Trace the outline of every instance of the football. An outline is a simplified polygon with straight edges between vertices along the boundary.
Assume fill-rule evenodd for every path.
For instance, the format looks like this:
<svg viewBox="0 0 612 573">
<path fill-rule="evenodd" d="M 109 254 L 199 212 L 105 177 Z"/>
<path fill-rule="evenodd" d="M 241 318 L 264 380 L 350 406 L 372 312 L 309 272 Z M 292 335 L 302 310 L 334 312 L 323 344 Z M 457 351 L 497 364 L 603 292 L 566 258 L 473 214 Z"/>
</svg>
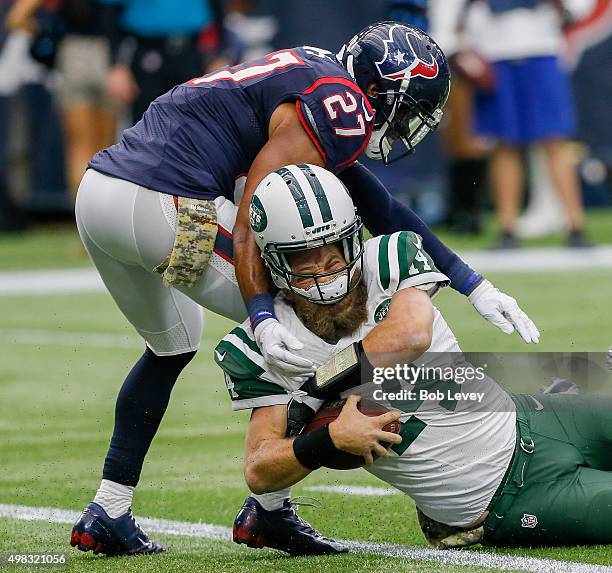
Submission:
<svg viewBox="0 0 612 573">
<path fill-rule="evenodd" d="M 327 401 L 317 413 L 311 422 L 304 428 L 303 433 L 308 433 L 313 431 L 326 424 L 333 422 L 339 415 L 346 400 Z M 358 468 L 363 466 L 365 462 L 364 458 L 347 452 L 339 451 L 336 458 L 325 466 L 332 469 L 345 470 Z M 372 417 L 382 415 L 390 410 L 376 402 L 370 400 L 362 399 L 358 404 L 358 410 L 363 414 Z M 399 420 L 388 423 L 383 428 L 384 431 L 399 434 L 401 427 Z M 387 443 L 382 443 L 388 449 L 391 444 Z"/>
</svg>

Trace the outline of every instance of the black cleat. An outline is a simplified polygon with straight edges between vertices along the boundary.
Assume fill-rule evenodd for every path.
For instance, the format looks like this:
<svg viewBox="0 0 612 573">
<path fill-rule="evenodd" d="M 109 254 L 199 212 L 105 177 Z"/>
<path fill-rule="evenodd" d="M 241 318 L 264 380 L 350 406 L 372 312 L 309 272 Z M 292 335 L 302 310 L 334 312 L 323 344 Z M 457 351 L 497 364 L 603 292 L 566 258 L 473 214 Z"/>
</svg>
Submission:
<svg viewBox="0 0 612 573">
<path fill-rule="evenodd" d="M 348 547 L 337 541 L 324 537 L 304 520 L 297 515 L 294 504 L 286 499 L 283 506 L 280 510 L 265 511 L 254 497 L 248 497 L 234 522 L 233 531 L 233 539 L 235 543 L 244 544 L 254 548 L 267 547 L 283 551 L 295 556 L 314 555 L 330 555 L 348 552 Z"/>
<path fill-rule="evenodd" d="M 568 233 L 567 240 L 567 246 L 571 248 L 590 248 L 594 246 L 587 238 L 582 230 L 572 230 Z"/>
<path fill-rule="evenodd" d="M 520 248 L 520 244 L 516 236 L 513 232 L 507 231 L 502 232 L 497 241 L 491 248 L 491 250 L 511 250 Z"/>
<path fill-rule="evenodd" d="M 91 551 L 95 554 L 103 554 L 109 556 L 153 554 L 165 551 L 164 547 L 148 537 L 135 520 L 130 509 L 126 514 L 114 519 L 109 517 L 102 507 L 92 501 L 84 510 L 72 529 L 70 544 L 83 552 Z"/>
</svg>

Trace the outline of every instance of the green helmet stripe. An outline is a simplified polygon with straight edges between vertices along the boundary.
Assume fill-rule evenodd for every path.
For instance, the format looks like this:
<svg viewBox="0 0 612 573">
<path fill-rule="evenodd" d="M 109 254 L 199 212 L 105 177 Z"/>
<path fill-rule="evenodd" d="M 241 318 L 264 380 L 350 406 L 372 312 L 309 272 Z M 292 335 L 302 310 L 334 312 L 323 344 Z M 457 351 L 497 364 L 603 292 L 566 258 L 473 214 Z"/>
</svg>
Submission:
<svg viewBox="0 0 612 573">
<path fill-rule="evenodd" d="M 283 167 L 276 171 L 283 179 L 290 190 L 299 212 L 303 227 L 305 228 L 314 226 L 314 223 L 311 211 L 303 191 L 297 179 L 289 169 Z"/>
<path fill-rule="evenodd" d="M 300 164 L 298 166 L 307 178 L 317 201 L 322 216 L 322 220 L 324 223 L 332 220 L 333 218 L 329 202 L 321 183 L 316 175 L 312 170 L 308 164 Z"/>
</svg>

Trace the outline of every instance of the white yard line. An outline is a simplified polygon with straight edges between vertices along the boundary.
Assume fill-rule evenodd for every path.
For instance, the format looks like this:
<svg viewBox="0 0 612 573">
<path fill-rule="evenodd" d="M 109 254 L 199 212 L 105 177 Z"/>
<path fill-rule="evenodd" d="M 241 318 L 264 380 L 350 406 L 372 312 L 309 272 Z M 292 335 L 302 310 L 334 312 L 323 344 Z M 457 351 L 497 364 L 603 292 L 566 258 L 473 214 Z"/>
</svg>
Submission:
<svg viewBox="0 0 612 573">
<path fill-rule="evenodd" d="M 0 341 L 11 344 L 22 344 L 30 346 L 52 346 L 106 348 L 144 348 L 144 341 L 136 336 L 86 332 L 67 332 L 60 330 L 9 329 L 0 329 Z"/>
<path fill-rule="evenodd" d="M 546 559 L 508 555 L 493 554 L 474 551 L 443 551 L 419 547 L 357 541 L 348 541 L 352 552 L 432 562 L 458 566 L 476 566 L 493 569 L 526 571 L 530 573 L 612 573 L 612 567 Z M 138 518 L 139 523 L 149 532 L 189 537 L 194 537 L 224 541 L 231 541 L 231 528 L 205 523 L 196 523 L 147 518 Z M 7 504 L 0 504 L 0 517 L 26 521 L 43 521 L 53 523 L 72 524 L 78 517 L 78 512 L 53 508 L 35 507 Z"/>
<path fill-rule="evenodd" d="M 505 251 L 467 251 L 459 254 L 468 264 L 480 272 L 503 271 L 535 273 L 573 270 L 580 269 L 607 269 L 612 268 L 612 246 L 600 246 L 589 249 L 547 248 L 534 248 Z"/>
<path fill-rule="evenodd" d="M 103 292 L 105 287 L 96 270 L 92 268 L 81 268 L 75 269 L 48 270 L 15 272 L 0 272 L 0 296 L 21 295 L 37 295 L 60 294 L 83 292 Z"/>
<path fill-rule="evenodd" d="M 462 258 L 475 269 L 481 272 L 501 271 L 536 273 L 584 269 L 612 269 L 612 246 L 601 246 L 588 249 L 538 248 L 508 251 L 467 251 L 459 253 Z M 104 292 L 104 286 L 96 270 L 92 268 L 29 271 L 0 273 L 0 296 L 21 295 L 41 295 L 83 292 Z"/>
</svg>

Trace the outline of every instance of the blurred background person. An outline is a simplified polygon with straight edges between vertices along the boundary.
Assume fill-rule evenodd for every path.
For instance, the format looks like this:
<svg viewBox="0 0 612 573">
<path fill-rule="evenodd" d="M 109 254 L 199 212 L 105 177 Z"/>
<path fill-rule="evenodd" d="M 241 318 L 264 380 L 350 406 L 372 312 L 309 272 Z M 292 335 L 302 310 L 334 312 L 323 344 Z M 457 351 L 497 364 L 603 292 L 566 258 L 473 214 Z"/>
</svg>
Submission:
<svg viewBox="0 0 612 573">
<path fill-rule="evenodd" d="M 8 201 L 15 196 L 28 211 L 38 210 L 47 219 L 70 214 L 70 200 L 64 188 L 74 191 L 88 158 L 98 149 L 111 143 L 113 130 L 94 120 L 78 122 L 83 113 L 64 101 L 74 101 L 76 95 L 64 77 L 83 82 L 78 92 L 89 90 L 95 80 L 95 98 L 102 102 L 103 112 L 114 110 L 107 100 L 132 103 L 116 108 L 125 111 L 122 127 L 132 123 L 130 111 L 140 116 L 152 99 L 185 80 L 246 57 L 255 57 L 276 49 L 306 43 L 336 51 L 349 34 L 371 22 L 392 18 L 428 29 L 449 55 L 453 69 L 453 85 L 441 131 L 425 141 L 423 153 L 384 169 L 362 157 L 394 194 L 417 211 L 431 225 L 447 220 L 453 232 L 477 233 L 488 219 L 481 215 L 488 198 L 487 161 L 492 145 L 473 130 L 473 99 L 475 89 L 487 90 L 487 72 L 495 66 L 482 58 L 473 36 L 479 32 L 472 24 L 466 29 L 476 5 L 487 0 L 336 0 L 286 1 L 282 3 L 271 0 L 188 0 L 181 8 L 203 18 L 190 18 L 187 28 L 179 26 L 182 16 L 170 2 L 133 0 L 14 0 L 16 4 L 34 13 L 34 19 L 22 16 L 21 28 L 36 28 L 34 45 L 58 44 L 48 61 L 60 74 L 37 70 L 37 80 L 17 81 L 29 66 L 17 63 L 5 74 L 0 54 L 0 94 L 19 91 L 20 97 L 8 96 L 0 102 L 0 132 L 7 133 L 0 144 L 0 154 L 9 159 L 0 162 L 0 205 L 3 190 L 1 169 L 10 174 Z M 606 44 L 599 45 L 584 58 L 585 64 L 578 68 L 577 100 L 580 105 L 581 138 L 587 146 L 574 146 L 571 153 L 598 153 L 582 169 L 585 197 L 589 205 L 610 205 L 606 167 L 610 162 L 608 122 L 599 120 L 607 114 L 607 75 L 595 71 L 605 59 L 594 52 L 605 52 Z M 528 236 L 524 228 L 529 225 L 531 235 L 560 230 L 566 219 L 557 188 L 549 182 L 548 156 L 541 152 L 529 154 L 529 206 L 513 226 L 518 237 Z M 90 59 L 68 54 L 80 36 L 85 45 L 108 42 L 111 46 L 109 59 L 113 62 L 102 82 L 95 69 L 78 69 Z M 49 88 L 55 87 L 66 116 L 65 126 L 70 183 L 67 187 L 63 179 L 63 151 Z M 56 13 L 64 28 L 53 38 L 43 14 Z M 88 13 L 95 30 L 82 33 Z M 484 64 L 485 73 L 469 71 L 474 64 Z M 117 97 L 104 97 L 103 81 Z M 165 8 L 172 12 L 172 21 L 160 15 Z M 20 49 L 27 55 L 22 32 Z M 179 64 L 190 69 L 174 73 Z M 135 76 L 146 77 L 139 86 Z M 1 3 L 6 12 L 12 2 Z M 587 181 L 598 179 L 597 188 Z M 546 4 L 553 0 L 529 0 Z M 583 89 L 596 84 L 597 90 Z M 159 17 L 157 29 L 152 21 Z M 30 178 L 23 177 L 29 167 Z M 60 81 L 49 81 L 56 75 Z M 599 106 L 601 113 L 591 111 Z"/>
<path fill-rule="evenodd" d="M 111 67 L 107 80 L 108 94 L 117 102 L 130 107 L 129 125 L 136 123 L 153 100 L 177 85 L 210 70 L 238 62 L 240 50 L 235 43 L 228 42 L 223 22 L 224 7 L 222 0 L 181 0 L 180 4 L 174 0 L 99 0 L 104 6 L 102 24 L 111 46 Z"/>
<path fill-rule="evenodd" d="M 488 193 L 487 169 L 490 146 L 485 140 L 474 133 L 474 117 L 473 102 L 475 90 L 490 89 L 493 82 L 491 66 L 468 45 L 464 32 L 470 0 L 429 0 L 428 13 L 431 25 L 430 32 L 448 56 L 452 72 L 452 88 L 446 108 L 443 134 L 444 148 L 449 157 L 448 209 L 445 222 L 454 233 L 479 233 L 482 229 L 482 215 L 484 200 Z"/>
<path fill-rule="evenodd" d="M 5 17 L 1 23 L 5 38 L 0 55 L 0 132 L 1 171 L 5 169 L 3 184 L 8 186 L 9 221 L 5 228 L 23 227 L 25 223 L 24 211 L 28 220 L 44 216 L 72 212 L 70 201 L 66 191 L 64 150 L 61 126 L 53 96 L 53 75 L 46 66 L 34 60 L 32 54 L 33 28 L 19 29 L 11 24 L 13 1 L 1 3 Z M 51 14 L 57 7 L 49 0 L 45 4 L 45 13 Z M 47 38 L 43 36 L 43 44 L 47 43 Z"/>
<path fill-rule="evenodd" d="M 0 2 L 0 232 L 22 230 L 25 226 L 25 219 L 22 211 L 18 207 L 9 191 L 9 152 L 8 139 L 10 110 L 9 112 L 10 98 L 19 88 L 19 83 L 16 79 L 17 75 L 15 68 L 15 59 L 10 56 L 11 49 L 7 44 L 8 30 L 4 24 L 10 7 L 8 2 Z"/>
<path fill-rule="evenodd" d="M 584 19 L 573 24 L 567 31 L 567 49 L 564 57 L 572 66 L 576 101 L 579 112 L 579 131 L 580 141 L 584 143 L 581 170 L 585 199 L 589 206 L 602 207 L 612 204 L 612 122 L 609 118 L 611 112 L 610 99 L 612 92 L 612 6 L 612 0 L 597 0 L 594 10 Z"/>
<path fill-rule="evenodd" d="M 101 30 L 102 11 L 96 0 L 57 0 L 56 7 L 55 39 L 49 38 L 48 43 L 57 42 L 57 46 L 37 48 L 35 39 L 32 49 L 35 57 L 38 49 L 45 52 L 39 56 L 49 66 L 55 67 L 58 73 L 56 92 L 62 112 L 66 146 L 68 183 L 70 192 L 74 197 L 88 161 L 95 153 L 113 142 L 115 133 L 115 113 L 111 102 L 106 93 L 105 83 L 109 68 L 109 50 L 108 43 Z M 44 0 L 15 0 L 9 19 L 10 26 L 14 29 L 28 30 L 40 33 L 41 22 L 36 20 L 37 13 L 44 4 Z"/>
<path fill-rule="evenodd" d="M 424 30 L 428 30 L 429 26 L 428 13 L 428 6 L 429 0 L 388 0 L 389 10 L 388 19 L 398 21 L 416 26 Z"/>
<path fill-rule="evenodd" d="M 569 19 L 586 15 L 593 7 L 593 0 L 478 0 L 473 2 L 466 23 L 466 31 L 475 50 L 492 64 L 495 81 L 490 90 L 477 92 L 475 102 L 475 124 L 477 133 L 492 140 L 495 144 L 490 163 L 490 177 L 501 235 L 496 248 L 517 248 L 516 225 L 522 201 L 524 177 L 524 149 L 530 145 L 542 150 L 545 154 L 551 181 L 562 202 L 568 231 L 567 244 L 571 247 L 585 247 L 590 245 L 584 235 L 584 219 L 578 175 L 567 142 L 576 130 L 576 122 L 568 75 L 560 58 L 563 47 L 563 27 Z"/>
</svg>

